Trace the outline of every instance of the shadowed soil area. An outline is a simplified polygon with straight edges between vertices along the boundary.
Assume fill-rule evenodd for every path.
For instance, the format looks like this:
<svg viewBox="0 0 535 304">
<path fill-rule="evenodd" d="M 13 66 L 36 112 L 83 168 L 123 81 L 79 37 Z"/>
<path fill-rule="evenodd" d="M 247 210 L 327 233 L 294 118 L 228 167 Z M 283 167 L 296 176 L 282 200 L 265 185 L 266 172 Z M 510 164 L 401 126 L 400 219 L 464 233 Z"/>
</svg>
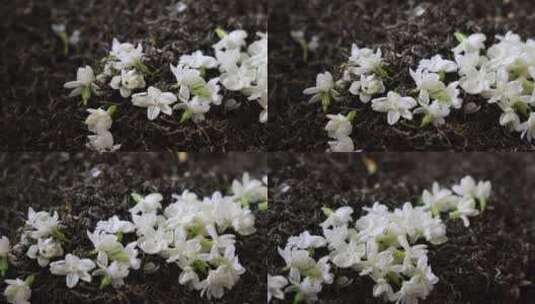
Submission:
<svg viewBox="0 0 535 304">
<path fill-rule="evenodd" d="M 209 196 L 215 191 L 227 191 L 235 178 L 240 178 L 245 170 L 256 178 L 262 178 L 266 172 L 266 160 L 264 156 L 244 153 L 189 155 L 188 161 L 180 162 L 172 153 L 126 153 L 102 155 L 87 153 L 72 154 L 62 153 L 44 154 L 40 153 L 18 154 L 2 153 L 0 157 L 0 205 L 0 235 L 7 235 L 15 244 L 20 234 L 16 230 L 23 225 L 29 206 L 36 210 L 57 211 L 65 227 L 64 231 L 69 240 L 64 246 L 65 252 L 87 257 L 94 247 L 86 235 L 87 230 L 93 231 L 98 221 L 107 219 L 116 214 L 122 219 L 130 219 L 128 209 L 132 207 L 131 192 L 135 191 L 144 194 L 157 191 L 164 195 L 163 207 L 171 202 L 171 194 L 188 189 L 202 196 Z M 11 267 L 6 278 L 25 277 L 29 274 L 36 273 L 36 280 L 32 288 L 32 303 L 181 303 L 264 303 L 266 295 L 266 276 L 267 228 L 264 213 L 255 211 L 257 233 L 247 237 L 236 236 L 236 253 L 246 271 L 232 290 L 227 292 L 222 299 L 209 301 L 201 299 L 197 291 L 191 291 L 178 283 L 179 267 L 169 265 L 157 258 L 160 269 L 153 274 L 145 274 L 141 271 L 131 271 L 124 287 L 116 290 L 111 287 L 104 290 L 98 288 L 98 277 L 92 284 L 82 283 L 72 290 L 66 287 L 64 276 L 52 276 L 47 268 L 41 269 L 34 260 L 22 257 L 21 266 Z M 145 262 L 152 259 L 139 253 Z M 5 286 L 2 282 L 0 288 L 3 292 Z M 0 304 L 6 299 L 1 295 Z"/>
<path fill-rule="evenodd" d="M 256 31 L 267 32 L 267 6 L 265 1 L 229 0 L 213 0 L 183 1 L 188 7 L 183 13 L 173 13 L 170 5 L 177 2 L 164 0 L 153 1 L 145 0 L 140 1 L 24 0 L 9 0 L 3 2 L 0 14 L 0 32 L 2 36 L 0 62 L 0 99 L 3 109 L 4 126 L 0 134 L 0 141 L 8 146 L 2 150 L 49 151 L 76 151 L 85 150 L 86 136 L 90 134 L 83 122 L 88 114 L 80 103 L 80 98 L 66 98 L 70 91 L 63 88 L 65 82 L 75 80 L 78 67 L 89 65 L 98 73 L 99 61 L 107 55 L 114 37 L 123 42 L 142 43 L 148 59 L 145 64 L 155 73 L 146 79 L 147 85 L 167 89 L 176 81 L 169 68 L 170 63 L 176 64 L 180 55 L 189 54 L 197 50 L 213 55 L 212 45 L 218 41 L 214 31 L 218 26 L 226 30 L 243 29 L 249 32 L 248 42 L 256 39 Z M 102 96 L 92 96 L 87 107 L 94 108 L 115 104 L 119 107 L 111 131 L 117 143 L 122 144 L 122 151 L 159 151 L 171 149 L 182 151 L 234 151 L 261 150 L 267 139 L 266 126 L 257 121 L 262 108 L 255 102 L 247 102 L 245 97 L 226 93 L 224 100 L 234 97 L 243 104 L 235 111 L 226 111 L 224 106 L 214 106 L 207 115 L 207 119 L 197 125 L 193 122 L 179 123 L 182 111 L 176 110 L 172 116 L 162 115 L 152 122 L 147 119 L 147 110 L 132 106 L 130 99 L 124 99 L 106 83 Z M 76 47 L 71 46 L 68 55 L 63 55 L 63 44 L 51 29 L 51 24 L 66 24 L 69 36 L 76 28 L 80 31 L 80 41 Z"/>
<path fill-rule="evenodd" d="M 415 203 L 424 189 L 430 189 L 435 180 L 445 187 L 450 187 L 466 175 L 471 175 L 476 179 L 491 180 L 492 190 L 488 209 L 481 215 L 470 219 L 470 227 L 465 228 L 461 221 L 445 220 L 449 241 L 439 246 L 429 245 L 429 263 L 439 279 L 427 300 L 421 303 L 532 303 L 535 293 L 535 212 L 533 187 L 535 178 L 535 157 L 529 154 L 447 153 L 374 153 L 364 155 L 276 154 L 269 159 L 270 193 L 270 209 L 267 221 L 271 242 L 268 267 L 268 274 L 283 274 L 284 261 L 278 254 L 276 248 L 285 246 L 288 237 L 308 230 L 314 234 L 322 233 L 319 225 L 325 218 L 321 210 L 322 205 L 332 208 L 350 206 L 354 208 L 353 220 L 364 214 L 362 206 L 371 206 L 376 200 L 391 207 L 400 207 L 406 201 Z M 351 303 L 385 303 L 372 296 L 373 282 L 369 278 L 361 277 L 355 272 L 344 272 L 355 281 L 344 289 L 328 284 L 319 295 L 320 303 L 340 304 Z M 370 175 L 370 164 L 376 164 L 377 172 Z M 292 295 L 287 293 L 288 301 L 273 303 L 291 303 Z"/>
<path fill-rule="evenodd" d="M 315 86 L 316 74 L 329 70 L 337 80 L 341 75 L 341 65 L 347 61 L 352 43 L 357 43 L 359 47 L 380 48 L 389 67 L 393 72 L 390 80 L 385 83 L 386 89 L 397 91 L 404 95 L 416 86 L 409 74 L 409 67 L 416 68 L 419 60 L 441 54 L 447 58 L 452 58 L 450 50 L 458 44 L 453 35 L 457 30 L 466 33 L 484 32 L 487 36 L 487 46 L 494 42 L 496 33 L 502 35 L 511 29 L 526 39 L 535 37 L 535 2 L 527 0 L 473 0 L 430 1 L 374 0 L 343 1 L 298 0 L 294 1 L 274 0 L 270 15 L 269 40 L 269 74 L 271 111 L 270 120 L 270 151 L 324 151 L 327 147 L 328 135 L 323 129 L 328 120 L 318 104 L 306 104 L 310 97 L 302 94 L 303 89 Z M 477 113 L 467 114 L 461 110 L 454 110 L 446 119 L 446 124 L 438 128 L 431 126 L 419 129 L 420 117 L 391 126 L 387 125 L 386 114 L 374 112 L 369 104 L 363 104 L 354 96 L 349 103 L 332 103 L 327 113 L 347 113 L 353 109 L 359 110 L 351 136 L 357 149 L 368 151 L 412 151 L 416 150 L 499 151 L 532 150 L 534 146 L 520 139 L 520 133 L 510 133 L 498 123 L 501 112 L 497 106 L 485 104 L 483 97 L 472 96 L 463 98 L 465 104 L 472 101 L 482 105 Z M 308 54 L 308 61 L 304 63 L 302 47 L 290 37 L 290 30 L 304 30 L 308 42 L 314 34 L 319 36 L 319 49 Z"/>
</svg>

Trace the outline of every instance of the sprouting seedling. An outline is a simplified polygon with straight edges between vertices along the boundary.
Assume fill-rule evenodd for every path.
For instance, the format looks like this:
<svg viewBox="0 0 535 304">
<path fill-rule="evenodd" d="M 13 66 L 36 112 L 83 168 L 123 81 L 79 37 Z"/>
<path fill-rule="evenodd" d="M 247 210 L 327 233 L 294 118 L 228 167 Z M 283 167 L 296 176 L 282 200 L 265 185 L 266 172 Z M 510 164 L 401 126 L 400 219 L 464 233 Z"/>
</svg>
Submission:
<svg viewBox="0 0 535 304">
<path fill-rule="evenodd" d="M 68 54 L 69 50 L 69 38 L 67 33 L 65 24 L 52 24 L 51 28 L 54 33 L 58 36 L 61 41 L 63 45 L 63 52 L 65 56 Z"/>
</svg>

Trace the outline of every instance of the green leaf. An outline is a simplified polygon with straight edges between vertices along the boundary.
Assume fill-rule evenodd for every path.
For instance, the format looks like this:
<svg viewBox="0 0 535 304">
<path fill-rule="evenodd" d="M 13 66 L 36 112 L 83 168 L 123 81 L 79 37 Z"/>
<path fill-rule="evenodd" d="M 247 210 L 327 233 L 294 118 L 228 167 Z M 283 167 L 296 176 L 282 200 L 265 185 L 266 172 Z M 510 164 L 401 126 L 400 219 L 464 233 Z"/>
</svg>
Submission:
<svg viewBox="0 0 535 304">
<path fill-rule="evenodd" d="M 137 61 L 134 65 L 135 68 L 143 74 L 146 75 L 151 75 L 152 73 L 152 71 L 147 67 L 149 66 L 145 65 L 142 61 Z"/>
</svg>

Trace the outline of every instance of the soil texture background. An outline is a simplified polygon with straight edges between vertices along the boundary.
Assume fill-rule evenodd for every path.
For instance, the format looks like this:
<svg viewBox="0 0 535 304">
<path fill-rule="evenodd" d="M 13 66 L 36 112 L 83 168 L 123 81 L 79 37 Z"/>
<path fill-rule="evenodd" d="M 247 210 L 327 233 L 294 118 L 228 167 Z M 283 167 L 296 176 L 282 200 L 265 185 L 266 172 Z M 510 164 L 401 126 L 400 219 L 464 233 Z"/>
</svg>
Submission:
<svg viewBox="0 0 535 304">
<path fill-rule="evenodd" d="M 451 58 L 450 50 L 458 44 L 453 35 L 457 30 L 466 33 L 484 32 L 487 36 L 487 46 L 494 42 L 496 33 L 502 35 L 511 30 L 525 38 L 535 38 L 535 2 L 528 0 L 459 0 L 443 1 L 391 0 L 326 1 L 316 0 L 273 0 L 270 15 L 269 37 L 270 115 L 270 139 L 269 146 L 271 151 L 326 151 L 328 138 L 323 129 L 328 120 L 318 104 L 306 104 L 310 97 L 302 94 L 303 89 L 315 86 L 316 74 L 329 70 L 337 80 L 340 76 L 340 66 L 347 61 L 352 43 L 357 43 L 360 47 L 381 48 L 385 59 L 393 71 L 392 80 L 386 83 L 386 90 L 396 90 L 405 95 L 416 86 L 408 73 L 409 67 L 415 68 L 420 60 L 438 54 Z M 376 151 L 452 150 L 457 151 L 506 151 L 531 150 L 535 147 L 520 139 L 520 133 L 510 133 L 498 123 L 500 111 L 497 107 L 482 105 L 477 113 L 467 114 L 461 110 L 452 111 L 445 124 L 439 128 L 429 126 L 423 130 L 419 128 L 419 115 L 415 120 L 388 126 L 385 114 L 374 112 L 369 104 L 361 104 L 356 97 L 351 103 L 333 103 L 327 113 L 348 112 L 352 109 L 359 109 L 351 136 L 357 149 Z M 290 37 L 290 30 L 304 30 L 308 42 L 314 34 L 319 36 L 319 49 L 309 53 L 308 61 L 304 63 L 302 47 Z M 484 103 L 484 98 L 471 96 L 463 98 L 465 103 L 473 101 L 480 105 Z"/>
<path fill-rule="evenodd" d="M 267 1 L 227 0 L 184 0 L 188 7 L 181 14 L 172 13 L 171 4 L 178 2 L 165 0 L 118 1 L 48 0 L 9 0 L 3 2 L 0 14 L 0 33 L 2 37 L 0 61 L 0 103 L 3 109 L 1 116 L 4 125 L 0 136 L 0 142 L 5 143 L 7 150 L 44 151 L 85 151 L 86 136 L 90 134 L 83 122 L 88 114 L 78 98 L 66 98 L 70 91 L 63 88 L 65 82 L 75 80 L 77 67 L 90 65 L 95 69 L 99 60 L 107 55 L 114 37 L 118 38 L 120 42 L 142 43 L 148 58 L 147 65 L 155 71 L 154 81 L 147 81 L 147 85 L 154 85 L 161 88 L 176 82 L 169 69 L 169 63 L 176 64 L 180 55 L 189 54 L 199 49 L 213 56 L 212 45 L 219 40 L 214 31 L 218 26 L 226 30 L 243 29 L 249 32 L 249 41 L 255 39 L 256 32 L 267 32 Z M 151 122 L 146 118 L 146 109 L 134 107 L 129 99 L 122 99 L 116 92 L 112 95 L 107 83 L 105 93 L 101 98 L 93 96 L 87 107 L 95 108 L 117 103 L 118 111 L 111 130 L 116 142 L 122 144 L 122 151 L 164 151 L 170 149 L 181 151 L 238 151 L 261 150 L 267 141 L 266 125 L 257 122 L 261 109 L 255 102 L 247 102 L 243 96 L 235 96 L 243 104 L 235 111 L 225 111 L 224 106 L 212 107 L 205 121 L 197 125 L 190 121 L 179 125 L 181 111 L 175 111 L 172 116 L 161 115 L 157 120 Z M 81 32 L 79 44 L 64 55 L 62 43 L 51 29 L 51 24 L 66 24 L 69 36 L 76 28 Z M 235 97 L 227 94 L 225 100 Z"/>
<path fill-rule="evenodd" d="M 430 189 L 435 180 L 445 187 L 450 187 L 466 175 L 471 175 L 476 179 L 491 180 L 492 192 L 488 209 L 481 216 L 470 218 L 471 226 L 465 229 L 461 221 L 445 220 L 449 241 L 439 246 L 429 245 L 429 263 L 440 280 L 435 286 L 425 303 L 455 304 L 470 303 L 532 303 L 535 296 L 535 212 L 533 188 L 535 177 L 535 160 L 533 155 L 521 153 L 514 154 L 462 153 L 383 153 L 359 155 L 285 154 L 278 153 L 269 159 L 270 193 L 270 208 L 267 223 L 270 227 L 271 243 L 269 257 L 268 274 L 281 274 L 284 262 L 277 252 L 277 247 L 284 247 L 289 236 L 308 230 L 313 234 L 321 234 L 320 224 L 325 218 L 320 208 L 326 206 L 334 209 L 346 205 L 354 208 L 353 220 L 366 213 L 360 209 L 377 201 L 392 207 L 400 207 L 405 201 L 415 202 L 424 189 Z M 356 272 L 343 272 L 355 281 L 344 289 L 327 284 L 319 295 L 320 303 L 328 304 L 363 303 L 384 303 L 372 296 L 372 279 L 358 277 Z M 374 164 L 378 170 L 373 174 L 369 170 Z M 288 295 L 289 301 L 273 303 L 291 303 L 292 295 Z"/>
<path fill-rule="evenodd" d="M 90 252 L 92 245 L 85 232 L 93 229 L 99 220 L 105 220 L 116 214 L 122 219 L 129 219 L 128 209 L 132 206 L 129 196 L 132 191 L 145 194 L 155 191 L 162 193 L 164 207 L 171 202 L 171 194 L 188 189 L 202 196 L 210 195 L 215 191 L 227 191 L 235 178 L 239 178 L 246 171 L 256 178 L 262 178 L 266 172 L 267 161 L 264 156 L 240 153 L 227 155 L 213 154 L 191 154 L 186 162 L 179 162 L 173 153 L 126 153 L 102 155 L 87 153 L 72 154 L 64 153 L 43 154 L 39 153 L 16 154 L 2 153 L 0 157 L 0 205 L 0 235 L 7 235 L 15 243 L 18 228 L 23 225 L 29 206 L 37 210 L 58 211 L 65 226 L 64 231 L 70 240 L 64 247 L 65 252 Z M 266 295 L 266 277 L 267 227 L 264 213 L 257 213 L 256 220 L 257 232 L 249 237 L 236 237 L 236 252 L 246 271 L 235 287 L 220 300 L 209 301 L 201 299 L 198 292 L 189 290 L 178 283 L 178 267 L 168 266 L 163 261 L 159 270 L 151 275 L 134 270 L 126 280 L 126 285 L 117 291 L 110 287 L 100 291 L 97 281 L 91 284 L 82 283 L 72 290 L 65 286 L 65 277 L 51 275 L 46 268 L 42 269 L 33 261 L 26 258 L 21 259 L 22 265 L 8 271 L 7 278 L 21 277 L 31 273 L 37 273 L 35 282 L 32 288 L 32 303 L 175 303 L 185 304 L 196 303 L 264 303 Z M 0 303 L 6 300 L 2 295 Z"/>
</svg>

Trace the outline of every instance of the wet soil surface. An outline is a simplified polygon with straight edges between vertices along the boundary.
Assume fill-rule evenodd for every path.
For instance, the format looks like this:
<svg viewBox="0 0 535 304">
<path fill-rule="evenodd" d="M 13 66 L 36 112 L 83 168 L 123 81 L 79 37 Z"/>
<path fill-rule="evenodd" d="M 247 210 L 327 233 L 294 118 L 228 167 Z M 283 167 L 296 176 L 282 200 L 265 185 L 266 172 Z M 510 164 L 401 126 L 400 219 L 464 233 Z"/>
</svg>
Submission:
<svg viewBox="0 0 535 304">
<path fill-rule="evenodd" d="M 440 280 L 424 303 L 532 303 L 535 296 L 535 210 L 533 189 L 535 177 L 535 157 L 529 154 L 441 153 L 415 153 L 401 154 L 384 153 L 360 155 L 277 154 L 269 158 L 270 176 L 270 215 L 267 220 L 271 237 L 268 272 L 272 274 L 282 273 L 283 262 L 276 250 L 277 246 L 284 247 L 288 237 L 309 229 L 312 233 L 321 233 L 318 224 L 325 220 L 320 208 L 324 206 L 335 208 L 348 205 L 355 209 L 354 219 L 365 213 L 360 209 L 378 201 L 397 208 L 407 201 L 415 202 L 424 189 L 430 189 L 434 180 L 449 188 L 468 173 L 477 179 L 491 180 L 493 189 L 489 210 L 479 216 L 471 219 L 471 226 L 466 229 L 460 221 L 446 220 L 448 241 L 443 245 L 429 247 L 430 265 Z M 344 304 L 349 303 L 384 303 L 372 297 L 372 281 L 353 272 L 347 272 L 355 281 L 346 288 L 326 287 L 320 295 L 320 303 Z M 373 162 L 377 168 L 376 174 L 369 174 L 368 167 Z M 289 295 L 290 301 L 275 303 L 292 303 Z"/>
<path fill-rule="evenodd" d="M 67 98 L 69 91 L 62 88 L 65 82 L 75 80 L 76 71 L 79 66 L 91 65 L 95 69 L 99 60 L 107 55 L 115 36 L 122 42 L 142 43 L 148 58 L 147 65 L 155 71 L 155 76 L 147 78 L 147 84 L 164 87 L 175 82 L 169 68 L 169 63 L 176 64 L 180 55 L 199 50 L 212 54 L 212 45 L 219 40 L 213 31 L 219 26 L 227 30 L 242 29 L 249 31 L 249 40 L 255 39 L 255 32 L 267 32 L 267 1 L 227 0 L 182 1 L 189 7 L 180 14 L 172 13 L 170 5 L 177 2 L 164 0 L 118 1 L 47 0 L 43 1 L 27 0 L 9 0 L 3 2 L 0 14 L 0 32 L 2 37 L 0 63 L 0 99 L 3 110 L 0 117 L 4 124 L 0 133 L 0 141 L 8 146 L 1 150 L 50 151 L 85 151 L 86 136 L 90 134 L 83 123 L 88 114 L 77 98 Z M 116 142 L 122 144 L 122 151 L 159 151 L 171 149 L 182 151 L 233 151 L 262 150 L 267 140 L 266 126 L 257 121 L 262 108 L 254 102 L 247 102 L 244 96 L 236 96 L 236 100 L 242 102 L 241 107 L 233 111 L 225 111 L 223 106 L 213 107 L 207 116 L 207 120 L 197 125 L 190 121 L 179 125 L 181 111 L 175 111 L 173 116 L 161 115 L 156 121 L 147 121 L 146 109 L 133 107 L 129 99 L 123 99 L 108 87 L 100 97 L 91 97 L 88 107 L 108 106 L 112 103 L 118 104 L 118 112 L 111 130 Z M 65 56 L 61 42 L 51 29 L 51 24 L 66 24 L 69 35 L 76 29 L 81 30 L 80 43 Z M 225 100 L 235 96 L 228 95 Z"/>
<path fill-rule="evenodd" d="M 101 155 L 87 153 L 71 154 L 63 153 L 41 154 L 37 153 L 23 154 L 5 154 L 0 154 L 0 235 L 8 235 L 13 241 L 18 234 L 16 229 L 22 226 L 29 206 L 37 210 L 58 211 L 65 226 L 65 232 L 71 241 L 65 245 L 65 251 L 77 253 L 89 252 L 93 246 L 84 233 L 88 230 L 93 230 L 97 222 L 117 214 L 123 219 L 128 218 L 131 201 L 128 197 L 133 190 L 139 193 L 161 192 L 168 204 L 172 193 L 180 193 L 186 188 L 203 196 L 210 195 L 215 191 L 227 191 L 233 179 L 238 178 L 246 171 L 256 178 L 261 178 L 266 172 L 267 161 L 264 156 L 249 154 L 202 154 L 190 155 L 187 161 L 180 163 L 172 153 L 128 153 Z M 197 303 L 264 303 L 266 294 L 266 275 L 267 229 L 265 213 L 258 213 L 256 218 L 257 232 L 249 237 L 237 237 L 237 253 L 242 264 L 247 270 L 235 287 L 220 300 L 214 301 L 202 300 L 197 291 L 190 291 L 178 283 L 178 268 L 163 264 L 156 273 L 150 275 L 134 270 L 127 279 L 127 285 L 117 290 L 111 288 L 100 290 L 97 283 L 90 284 L 82 283 L 70 291 L 65 285 L 65 277 L 53 276 L 45 269 L 39 268 L 35 261 L 23 258 L 22 265 L 6 274 L 11 278 L 37 272 L 37 277 L 32 289 L 32 303 L 178 303 L 182 304 Z M 0 304 L 6 299 L 0 296 Z"/>
<path fill-rule="evenodd" d="M 325 151 L 328 139 L 324 130 L 327 119 L 318 104 L 307 105 L 308 97 L 302 94 L 303 89 L 314 86 L 317 73 L 330 71 L 335 78 L 340 77 L 340 67 L 347 59 L 352 43 L 357 43 L 360 47 L 381 48 L 385 58 L 393 71 L 392 80 L 386 83 L 387 89 L 396 90 L 404 94 L 415 86 L 408 72 L 409 67 L 416 68 L 418 61 L 436 54 L 451 56 L 450 49 L 457 45 L 452 33 L 459 31 L 467 33 L 482 32 L 488 36 L 487 44 L 495 41 L 494 35 L 513 30 L 525 39 L 535 37 L 535 2 L 527 0 L 458 0 L 444 1 L 360 0 L 356 1 L 334 0 L 330 1 L 310 0 L 274 0 L 270 15 L 269 39 L 270 103 L 270 135 L 269 148 L 273 151 Z M 328 113 L 348 112 L 355 108 L 359 109 L 352 135 L 356 148 L 368 151 L 412 151 L 416 150 L 499 151 L 531 150 L 535 147 L 520 139 L 519 133 L 510 133 L 498 124 L 500 113 L 497 107 L 483 105 L 478 112 L 470 115 L 456 109 L 447 119 L 447 124 L 438 128 L 430 126 L 424 129 L 418 128 L 419 122 L 415 120 L 390 127 L 386 121 L 386 115 L 372 111 L 369 104 L 364 105 L 356 100 L 350 103 L 339 103 L 329 108 Z M 290 30 L 304 30 L 308 40 L 314 35 L 319 35 L 319 50 L 309 53 L 308 61 L 304 62 L 302 49 L 290 36 Z M 483 104 L 484 100 L 478 96 L 463 99 Z M 424 10 L 422 16 L 417 16 L 416 12 Z"/>
</svg>

